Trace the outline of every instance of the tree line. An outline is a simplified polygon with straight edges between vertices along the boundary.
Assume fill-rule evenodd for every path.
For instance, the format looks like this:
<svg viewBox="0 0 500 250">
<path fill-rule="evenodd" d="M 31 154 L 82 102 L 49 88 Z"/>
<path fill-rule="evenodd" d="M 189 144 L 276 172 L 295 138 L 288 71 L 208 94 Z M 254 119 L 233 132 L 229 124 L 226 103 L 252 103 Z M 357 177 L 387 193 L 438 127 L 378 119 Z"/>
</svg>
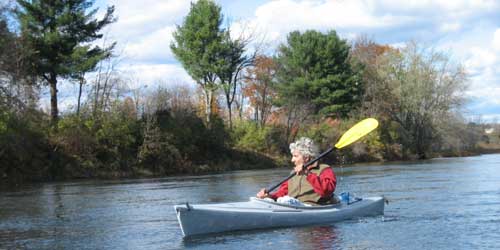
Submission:
<svg viewBox="0 0 500 250">
<path fill-rule="evenodd" d="M 271 54 L 262 52 L 253 37 L 237 36 L 225 25 L 221 7 L 211 0 L 201 0 L 191 4 L 190 11 L 173 34 L 172 52 L 197 85 L 196 90 L 185 84 L 159 86 L 152 91 L 127 86 L 131 80 L 118 71 L 119 57 L 115 51 L 116 43 L 107 41 L 102 29 L 117 21 L 113 6 L 108 7 L 103 17 L 98 19 L 91 0 L 18 0 L 0 5 L 0 178 L 13 181 L 103 177 L 158 176 L 280 166 L 288 164 L 288 144 L 300 136 L 312 137 L 324 148 L 332 144 L 354 123 L 366 117 L 375 117 L 381 122 L 380 129 L 352 147 L 324 160 L 333 162 L 375 161 L 429 158 L 442 155 L 461 155 L 478 151 L 481 147 L 496 151 L 498 132 L 484 134 L 485 123 L 469 122 L 462 115 L 468 76 L 461 65 L 451 60 L 450 56 L 412 41 L 400 48 L 378 44 L 364 36 L 348 42 L 332 30 L 324 32 L 315 30 L 293 31 Z M 59 113 L 58 84 L 62 80 L 79 85 L 76 108 Z M 50 113 L 43 111 L 39 104 L 41 92 L 47 85 L 50 91 Z"/>
</svg>

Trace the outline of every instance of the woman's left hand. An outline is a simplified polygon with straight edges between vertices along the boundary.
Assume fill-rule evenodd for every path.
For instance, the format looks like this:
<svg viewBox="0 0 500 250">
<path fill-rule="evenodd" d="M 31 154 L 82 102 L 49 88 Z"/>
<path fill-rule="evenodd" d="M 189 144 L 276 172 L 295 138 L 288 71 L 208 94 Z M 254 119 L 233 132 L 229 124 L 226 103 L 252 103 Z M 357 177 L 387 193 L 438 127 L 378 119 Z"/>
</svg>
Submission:
<svg viewBox="0 0 500 250">
<path fill-rule="evenodd" d="M 315 163 L 311 165 L 306 168 L 303 168 L 303 165 L 297 166 L 295 166 L 294 170 L 297 176 L 298 175 L 307 174 L 311 169 L 315 168 L 318 164 L 318 162 L 315 162 Z"/>
<path fill-rule="evenodd" d="M 303 165 L 298 165 L 300 166 L 295 166 L 294 170 L 296 174 L 296 175 L 300 175 L 303 174 L 304 170 Z"/>
</svg>

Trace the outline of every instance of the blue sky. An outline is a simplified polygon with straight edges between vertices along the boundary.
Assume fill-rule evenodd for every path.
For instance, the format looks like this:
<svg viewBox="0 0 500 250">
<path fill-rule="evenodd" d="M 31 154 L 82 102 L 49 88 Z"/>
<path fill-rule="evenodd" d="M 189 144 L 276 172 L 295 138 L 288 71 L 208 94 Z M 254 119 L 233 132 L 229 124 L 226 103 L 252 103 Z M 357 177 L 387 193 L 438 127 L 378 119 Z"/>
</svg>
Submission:
<svg viewBox="0 0 500 250">
<path fill-rule="evenodd" d="M 448 54 L 453 60 L 460 62 L 464 65 L 470 77 L 467 93 L 470 102 L 467 106 L 467 116 L 481 115 L 484 120 L 500 119 L 500 14 L 500 1 L 490 0 L 409 0 L 405 1 L 393 0 L 266 0 L 217 0 L 234 34 L 253 32 L 259 35 L 259 39 L 264 40 L 269 52 L 273 51 L 276 46 L 285 39 L 288 32 L 295 30 L 317 29 L 323 31 L 334 29 L 344 38 L 351 41 L 360 35 L 365 35 L 378 43 L 399 46 L 411 40 L 416 41 Z M 191 79 L 182 68 L 169 49 L 175 25 L 181 24 L 183 17 L 189 12 L 190 0 L 97 0 L 95 6 L 103 10 L 109 5 L 115 5 L 118 21 L 110 26 L 107 32 L 110 40 L 116 40 L 123 57 L 120 67 L 124 73 L 136 80 L 130 83 L 131 87 L 152 86 L 159 84 L 182 83 L 193 84 Z M 75 87 L 71 85 L 66 87 L 68 92 Z"/>
</svg>

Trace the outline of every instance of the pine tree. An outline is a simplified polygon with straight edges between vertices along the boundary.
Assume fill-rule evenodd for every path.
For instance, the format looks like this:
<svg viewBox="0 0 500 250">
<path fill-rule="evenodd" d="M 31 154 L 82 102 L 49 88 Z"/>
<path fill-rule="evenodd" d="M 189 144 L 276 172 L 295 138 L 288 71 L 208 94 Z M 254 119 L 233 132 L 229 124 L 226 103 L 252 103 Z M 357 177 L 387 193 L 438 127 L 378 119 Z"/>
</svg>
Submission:
<svg viewBox="0 0 500 250">
<path fill-rule="evenodd" d="M 312 112 L 331 117 L 343 117 L 355 107 L 359 104 L 362 91 L 362 87 L 360 83 L 360 75 L 352 69 L 349 60 L 349 54 L 350 48 L 346 41 L 339 38 L 334 30 L 324 34 L 317 31 L 310 30 L 303 33 L 296 31 L 289 34 L 287 39 L 287 43 L 281 45 L 276 60 L 280 66 L 277 72 L 281 102 L 285 103 L 289 101 L 296 103 L 298 102 L 312 107 Z"/>
<path fill-rule="evenodd" d="M 107 25 L 115 21 L 113 16 L 114 6 L 108 7 L 104 17 L 100 20 L 93 18 L 99 9 L 91 9 L 94 1 L 84 0 L 17 0 L 21 8 L 17 15 L 21 24 L 21 33 L 31 50 L 30 59 L 33 64 L 36 75 L 40 77 L 50 86 L 51 104 L 51 116 L 53 124 L 57 124 L 58 119 L 57 86 L 58 78 L 70 78 L 83 69 L 88 69 L 93 67 L 85 67 L 87 60 L 95 62 L 95 58 L 104 58 L 104 55 L 109 54 L 114 45 L 107 48 L 101 48 L 97 46 L 84 46 L 104 36 L 98 32 Z"/>
</svg>

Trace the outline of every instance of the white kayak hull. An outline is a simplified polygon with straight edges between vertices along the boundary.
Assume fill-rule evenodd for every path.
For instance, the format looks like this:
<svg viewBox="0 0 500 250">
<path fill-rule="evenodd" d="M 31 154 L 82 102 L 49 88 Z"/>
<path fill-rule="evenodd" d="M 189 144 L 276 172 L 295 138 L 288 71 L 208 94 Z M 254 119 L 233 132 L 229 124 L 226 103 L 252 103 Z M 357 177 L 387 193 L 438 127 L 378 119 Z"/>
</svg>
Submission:
<svg viewBox="0 0 500 250">
<path fill-rule="evenodd" d="M 174 206 L 182 232 L 185 237 L 195 235 L 241 230 L 262 229 L 266 228 L 298 226 L 330 223 L 359 217 L 383 215 L 384 211 L 384 197 L 376 197 L 364 198 L 348 204 L 344 203 L 326 206 L 313 206 L 309 207 L 288 205 L 266 201 L 251 197 L 249 202 L 242 202 L 215 204 L 207 204 L 193 205 L 187 204 Z"/>
</svg>

